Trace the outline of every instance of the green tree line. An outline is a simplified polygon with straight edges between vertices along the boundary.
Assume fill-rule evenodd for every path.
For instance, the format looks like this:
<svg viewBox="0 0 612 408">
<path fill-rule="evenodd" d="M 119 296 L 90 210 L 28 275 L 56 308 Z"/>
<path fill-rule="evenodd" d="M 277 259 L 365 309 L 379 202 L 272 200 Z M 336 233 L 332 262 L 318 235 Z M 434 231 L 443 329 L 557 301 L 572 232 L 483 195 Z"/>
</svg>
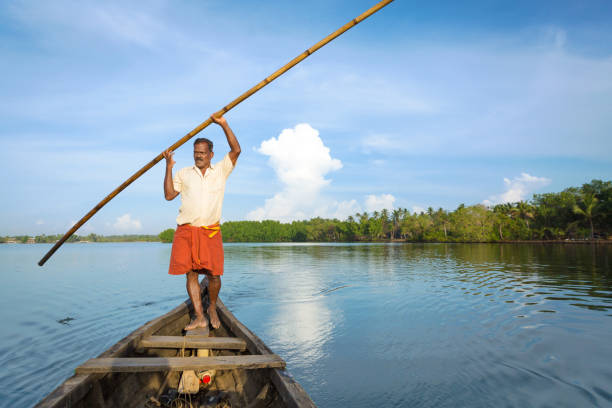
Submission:
<svg viewBox="0 0 612 408">
<path fill-rule="evenodd" d="M 306 221 L 296 221 L 289 223 L 268 220 L 264 221 L 240 221 L 226 222 L 222 224 L 223 239 L 227 242 L 303 242 L 307 241 L 324 242 L 380 241 L 399 240 L 415 242 L 492 242 L 496 241 L 585 239 L 605 238 L 612 234 L 612 181 L 594 180 L 580 187 L 570 187 L 558 193 L 535 194 L 531 200 L 497 205 L 489 207 L 480 204 L 468 206 L 462 204 L 452 211 L 429 208 L 425 212 L 413 213 L 404 208 L 358 213 L 345 220 L 316 218 Z"/>
<path fill-rule="evenodd" d="M 128 235 L 112 235 L 106 236 L 94 234 L 93 233 L 85 236 L 73 235 L 67 239 L 66 243 L 83 242 L 85 241 L 90 242 L 159 242 L 161 238 L 157 235 L 140 235 L 136 234 Z M 35 243 L 56 243 L 64 234 L 50 235 L 41 234 L 43 235 L 31 236 L 24 235 L 9 237 L 10 236 L 0 237 L 0 243 L 4 243 L 10 240 L 14 240 L 20 243 L 27 243 L 29 238 L 34 238 Z"/>
<path fill-rule="evenodd" d="M 317 218 L 287 223 L 269 220 L 261 221 L 234 221 L 222 223 L 223 241 L 231 242 L 340 242 L 397 240 L 415 242 L 483 242 L 529 240 L 603 239 L 612 235 L 612 181 L 593 180 L 579 187 L 570 187 L 558 193 L 535 194 L 531 200 L 497 205 L 489 207 L 480 204 L 468 206 L 462 204 L 452 211 L 429 208 L 424 212 L 412 213 L 404 208 L 360 213 L 350 216 L 345 220 Z M 67 242 L 87 241 L 92 242 L 172 242 L 175 229 L 168 229 L 157 235 L 118 235 L 104 236 L 93 234 L 85 236 L 72 235 Z M 60 239 L 62 235 L 41 235 L 34 237 L 36 243 L 53 243 Z M 10 238 L 23 243 L 28 242 L 29 236 L 0 237 L 0 242 L 5 242 Z"/>
</svg>

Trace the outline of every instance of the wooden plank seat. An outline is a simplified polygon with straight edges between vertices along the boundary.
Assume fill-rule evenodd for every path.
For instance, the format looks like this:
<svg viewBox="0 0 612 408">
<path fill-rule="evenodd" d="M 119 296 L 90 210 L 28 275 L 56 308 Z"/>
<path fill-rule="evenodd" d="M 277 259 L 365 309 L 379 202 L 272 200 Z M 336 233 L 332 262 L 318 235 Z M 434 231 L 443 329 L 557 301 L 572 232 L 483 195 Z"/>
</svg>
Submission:
<svg viewBox="0 0 612 408">
<path fill-rule="evenodd" d="M 184 348 L 211 349 L 215 349 L 238 350 L 242 351 L 246 349 L 246 343 L 244 339 L 232 337 L 210 337 L 192 336 L 152 336 L 142 339 L 139 344 L 139 347 L 144 348 L 175 348 L 179 349 Z"/>
<path fill-rule="evenodd" d="M 102 373 L 115 372 L 145 372 L 166 371 L 205 370 L 211 369 L 218 370 L 243 369 L 278 368 L 285 368 L 286 364 L 282 358 L 274 354 L 266 354 L 262 355 L 249 355 L 202 357 L 149 357 L 117 358 L 99 358 L 91 359 L 75 369 L 76 374 Z"/>
</svg>

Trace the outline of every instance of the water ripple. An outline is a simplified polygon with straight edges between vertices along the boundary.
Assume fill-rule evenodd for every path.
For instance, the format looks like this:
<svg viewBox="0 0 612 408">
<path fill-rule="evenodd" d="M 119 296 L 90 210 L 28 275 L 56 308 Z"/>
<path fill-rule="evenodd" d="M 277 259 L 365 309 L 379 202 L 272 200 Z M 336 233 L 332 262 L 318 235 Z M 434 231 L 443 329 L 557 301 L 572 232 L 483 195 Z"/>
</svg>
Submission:
<svg viewBox="0 0 612 408">
<path fill-rule="evenodd" d="M 611 337 L 612 279 L 609 248 L 593 252 L 586 246 L 542 246 L 431 244 L 346 244 L 322 245 L 226 244 L 226 269 L 221 296 L 230 309 L 288 363 L 289 369 L 320 406 L 333 407 L 407 406 L 432 407 L 544 406 L 549 405 L 584 406 L 610 405 L 612 392 L 612 371 L 606 357 L 612 354 Z M 98 354 L 143 323 L 173 308 L 185 298 L 185 278 L 166 275 L 169 246 L 158 244 L 93 244 L 86 246 L 70 245 L 43 269 L 34 265 L 46 246 L 0 246 L 0 259 L 5 266 L 0 287 L 0 306 L 5 330 L 0 336 L 0 381 L 1 397 L 11 406 L 30 406 L 73 373 L 75 366 Z"/>
</svg>

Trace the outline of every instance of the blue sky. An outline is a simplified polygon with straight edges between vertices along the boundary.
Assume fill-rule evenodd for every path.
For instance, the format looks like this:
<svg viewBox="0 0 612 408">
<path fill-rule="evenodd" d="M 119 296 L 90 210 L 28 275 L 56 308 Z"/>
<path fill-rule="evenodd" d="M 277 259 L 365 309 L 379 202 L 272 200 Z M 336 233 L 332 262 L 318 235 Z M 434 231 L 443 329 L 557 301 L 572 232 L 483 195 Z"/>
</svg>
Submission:
<svg viewBox="0 0 612 408">
<path fill-rule="evenodd" d="M 530 198 L 533 193 L 557 191 L 595 179 L 612 179 L 612 3 L 605 1 L 528 1 L 418 2 L 398 0 L 334 41 L 226 115 L 244 150 L 227 184 L 223 220 L 309 218 L 315 215 L 344 218 L 351 213 L 393 206 L 417 210 L 431 206 L 452 210 L 460 204 L 492 203 Z M 308 47 L 374 4 L 373 0 L 329 1 L 304 2 L 250 1 L 51 2 L 13 1 L 0 3 L 0 96 L 0 139 L 3 150 L 2 175 L 8 190 L 0 204 L 0 235 L 62 233 L 136 170 L 216 111 Z M 157 165 L 104 208 L 77 233 L 156 233 L 174 225 L 180 199 L 166 203 L 162 191 L 164 165 Z M 200 134 L 214 140 L 217 160 L 229 151 L 220 128 L 210 126 Z M 192 164 L 190 142 L 176 152 L 177 169 Z"/>
</svg>

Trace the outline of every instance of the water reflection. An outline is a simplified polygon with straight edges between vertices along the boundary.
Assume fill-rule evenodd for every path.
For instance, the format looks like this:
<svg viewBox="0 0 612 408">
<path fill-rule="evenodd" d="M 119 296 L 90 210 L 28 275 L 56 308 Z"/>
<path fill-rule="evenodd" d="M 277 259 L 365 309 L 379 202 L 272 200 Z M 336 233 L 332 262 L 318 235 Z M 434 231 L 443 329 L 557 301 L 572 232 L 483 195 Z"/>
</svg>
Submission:
<svg viewBox="0 0 612 408">
<path fill-rule="evenodd" d="M 329 282 L 320 266 L 322 260 L 329 258 L 329 248 L 316 246 L 292 245 L 274 246 L 253 246 L 245 255 L 244 247 L 228 248 L 228 257 L 237 256 L 248 257 L 248 268 L 265 277 L 266 287 L 259 286 L 259 296 L 263 292 L 275 297 L 279 302 L 270 316 L 266 320 L 265 325 L 266 340 L 273 349 L 283 355 L 288 363 L 305 370 L 311 369 L 317 366 L 320 359 L 325 356 L 325 344 L 333 338 L 333 328 L 342 318 L 342 313 L 331 313 L 323 293 L 335 287 L 329 287 Z M 291 278 L 287 278 L 287 273 L 291 271 Z"/>
<path fill-rule="evenodd" d="M 312 301 L 300 303 L 285 303 L 280 306 L 276 315 L 274 315 L 268 323 L 268 330 L 274 345 L 281 350 L 289 362 L 304 369 L 311 369 L 317 366 L 320 359 L 325 356 L 325 343 L 333 339 L 333 328 L 341 318 L 341 313 L 334 314 L 321 302 Z"/>
<path fill-rule="evenodd" d="M 612 283 L 610 277 L 610 247 L 434 244 L 398 245 L 344 245 L 340 244 L 262 247 L 239 250 L 255 253 L 249 268 L 255 264 L 260 277 L 273 279 L 273 289 L 265 293 L 277 301 L 266 322 L 259 324 L 250 320 L 280 354 L 287 357 L 291 369 L 321 406 L 538 406 L 556 401 L 576 406 L 610 402 L 612 372 L 601 357 L 612 351 L 605 339 L 612 335 L 612 328 L 608 322 L 612 298 Z M 320 300 L 326 290 L 343 287 Z"/>
<path fill-rule="evenodd" d="M 611 270 L 612 246 L 568 245 L 408 244 L 230 244 L 226 246 L 226 268 L 221 296 L 225 304 L 251 329 L 288 362 L 288 368 L 321 407 L 414 406 L 600 406 L 612 404 L 612 371 L 607 356 L 612 355 L 612 275 Z M 29 406 L 71 374 L 77 364 L 104 350 L 144 322 L 171 309 L 185 298 L 184 279 L 166 275 L 170 246 L 157 244 L 93 244 L 85 246 L 68 246 L 43 268 L 35 266 L 44 246 L 0 246 L 0 260 L 3 264 L 0 304 L 4 330 L 0 335 L 0 389 L 9 406 Z M 66 325 L 57 322 L 69 317 L 73 319 Z"/>
<path fill-rule="evenodd" d="M 609 260 L 610 246 L 568 246 L 565 251 L 563 246 L 488 245 L 473 245 L 471 246 L 458 246 L 453 258 L 457 261 L 455 267 L 459 273 L 458 280 L 467 284 L 463 289 L 472 294 L 490 296 L 494 294 L 490 290 L 495 289 L 499 298 L 511 298 L 507 303 L 518 303 L 524 306 L 543 305 L 550 302 L 553 306 L 559 302 L 568 303 L 572 306 L 601 311 L 611 311 L 612 302 L 609 289 L 612 283 Z M 554 309 L 537 310 L 542 312 L 555 313 Z"/>
</svg>

